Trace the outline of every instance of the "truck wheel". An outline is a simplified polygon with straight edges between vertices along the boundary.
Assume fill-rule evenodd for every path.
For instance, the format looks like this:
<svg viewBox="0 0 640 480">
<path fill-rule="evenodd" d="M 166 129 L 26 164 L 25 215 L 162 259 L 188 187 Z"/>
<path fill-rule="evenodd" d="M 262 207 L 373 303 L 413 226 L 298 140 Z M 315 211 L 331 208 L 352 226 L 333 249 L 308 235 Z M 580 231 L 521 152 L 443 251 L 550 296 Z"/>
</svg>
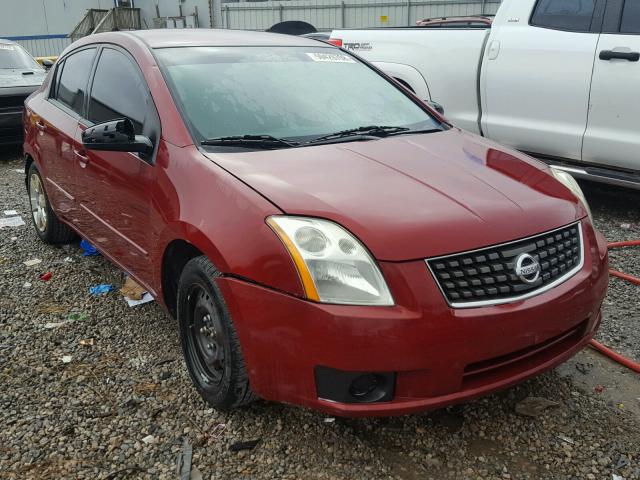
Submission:
<svg viewBox="0 0 640 480">
<path fill-rule="evenodd" d="M 220 274 L 205 256 L 199 256 L 189 261 L 185 266 L 179 279 L 177 299 L 177 310 L 182 348 L 189 373 L 199 393 L 210 405 L 221 409 L 237 407 L 251 402 L 255 397 L 251 390 L 237 334 L 221 293 L 212 280 Z"/>
<path fill-rule="evenodd" d="M 75 240 L 77 237 L 76 233 L 68 226 L 60 221 L 52 209 L 44 188 L 44 183 L 35 163 L 31 163 L 28 173 L 27 184 L 33 223 L 36 231 L 41 240 L 46 243 L 51 244 L 69 243 Z"/>
</svg>

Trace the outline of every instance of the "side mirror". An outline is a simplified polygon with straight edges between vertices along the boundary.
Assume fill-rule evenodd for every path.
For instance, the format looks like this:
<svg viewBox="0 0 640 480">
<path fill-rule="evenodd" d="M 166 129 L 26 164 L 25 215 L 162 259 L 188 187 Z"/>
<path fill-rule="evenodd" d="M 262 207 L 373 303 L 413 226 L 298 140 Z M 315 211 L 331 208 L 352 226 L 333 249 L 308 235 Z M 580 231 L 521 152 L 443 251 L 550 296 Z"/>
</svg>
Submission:
<svg viewBox="0 0 640 480">
<path fill-rule="evenodd" d="M 51 60 L 47 58 L 43 58 L 45 59 L 42 59 L 42 64 L 45 69 L 48 70 L 54 65 L 54 62 Z"/>
<path fill-rule="evenodd" d="M 439 114 L 444 115 L 444 107 L 440 104 L 434 101 L 429 100 L 425 100 L 425 104 L 426 103 L 433 109 L 439 113 Z"/>
<path fill-rule="evenodd" d="M 84 147 L 89 150 L 114 151 L 143 153 L 147 154 L 153 152 L 153 144 L 149 138 L 141 135 L 135 135 L 134 125 L 131 120 L 127 118 L 123 118 L 98 124 L 86 129 L 82 134 L 82 139 Z"/>
</svg>

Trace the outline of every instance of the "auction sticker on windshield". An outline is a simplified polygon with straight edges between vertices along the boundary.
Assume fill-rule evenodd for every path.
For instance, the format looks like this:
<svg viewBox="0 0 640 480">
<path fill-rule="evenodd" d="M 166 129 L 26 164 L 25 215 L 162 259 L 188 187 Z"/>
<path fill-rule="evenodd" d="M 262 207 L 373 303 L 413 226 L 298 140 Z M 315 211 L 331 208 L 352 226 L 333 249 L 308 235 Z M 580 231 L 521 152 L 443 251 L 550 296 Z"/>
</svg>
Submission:
<svg viewBox="0 0 640 480">
<path fill-rule="evenodd" d="M 306 53 L 313 61 L 320 62 L 327 62 L 350 63 L 356 63 L 353 59 L 347 55 L 342 54 L 338 53 L 321 53 L 316 52 L 312 53 Z"/>
</svg>

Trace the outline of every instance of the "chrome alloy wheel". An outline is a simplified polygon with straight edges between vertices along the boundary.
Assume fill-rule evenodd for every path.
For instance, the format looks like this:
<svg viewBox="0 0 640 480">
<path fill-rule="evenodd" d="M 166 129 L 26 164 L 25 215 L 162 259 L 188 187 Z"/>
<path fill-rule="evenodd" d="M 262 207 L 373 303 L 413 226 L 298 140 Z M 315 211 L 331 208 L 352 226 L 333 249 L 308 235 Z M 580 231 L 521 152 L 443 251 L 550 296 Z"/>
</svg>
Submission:
<svg viewBox="0 0 640 480">
<path fill-rule="evenodd" d="M 48 221 L 47 206 L 47 201 L 41 181 L 39 176 L 35 173 L 31 175 L 29 183 L 29 195 L 32 214 L 34 223 L 38 231 L 42 233 L 46 230 Z"/>
</svg>

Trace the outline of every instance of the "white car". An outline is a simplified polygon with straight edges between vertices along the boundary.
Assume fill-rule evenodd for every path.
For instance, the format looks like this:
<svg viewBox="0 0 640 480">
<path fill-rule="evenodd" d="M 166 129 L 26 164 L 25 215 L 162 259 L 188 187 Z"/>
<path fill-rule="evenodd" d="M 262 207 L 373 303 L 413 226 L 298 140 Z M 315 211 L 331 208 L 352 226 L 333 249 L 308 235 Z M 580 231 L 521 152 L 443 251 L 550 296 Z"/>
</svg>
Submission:
<svg viewBox="0 0 640 480">
<path fill-rule="evenodd" d="M 491 26 L 466 28 L 428 28 L 418 27 L 353 30 L 333 30 L 332 42 L 342 42 L 343 48 L 356 52 L 413 91 L 422 99 L 436 101 L 444 107 L 448 119 L 461 128 L 478 133 L 559 166 L 577 176 L 640 189 L 640 100 L 637 95 L 640 81 L 640 1 L 568 0 L 504 0 Z"/>
</svg>

